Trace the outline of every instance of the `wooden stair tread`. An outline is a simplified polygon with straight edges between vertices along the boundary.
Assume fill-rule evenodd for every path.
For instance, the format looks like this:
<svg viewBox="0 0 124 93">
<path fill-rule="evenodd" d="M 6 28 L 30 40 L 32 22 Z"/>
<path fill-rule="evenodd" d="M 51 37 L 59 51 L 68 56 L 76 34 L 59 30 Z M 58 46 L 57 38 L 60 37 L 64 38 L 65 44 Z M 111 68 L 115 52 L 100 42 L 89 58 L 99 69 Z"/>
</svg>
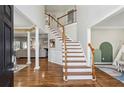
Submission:
<svg viewBox="0 0 124 93">
<path fill-rule="evenodd" d="M 67 75 L 92 75 L 92 73 L 90 72 L 67 72 Z M 64 74 L 65 76 L 65 71 Z"/>
<path fill-rule="evenodd" d="M 83 68 L 90 68 L 92 67 L 84 66 L 67 66 L 68 70 L 70 68 L 71 69 L 75 69 L 80 68 L 78 69 Z M 65 66 L 64 67 L 65 69 Z"/>
<path fill-rule="evenodd" d="M 53 33 L 59 33 L 54 31 L 51 33 L 55 34 Z"/>
<path fill-rule="evenodd" d="M 84 53 L 82 52 L 78 52 L 74 51 L 76 52 L 71 52 L 67 51 L 67 53 Z M 64 52 L 63 51 L 63 53 L 64 53 Z"/>
<path fill-rule="evenodd" d="M 65 42 L 68 43 L 78 43 L 80 42 L 76 42 L 72 41 L 74 42 Z"/>
<path fill-rule="evenodd" d="M 51 32 L 55 32 L 55 29 L 51 28 L 50 27 Z"/>
<path fill-rule="evenodd" d="M 63 40 L 63 38 L 62 37 L 58 37 L 61 38 L 58 40 Z M 70 39 L 68 38 L 66 37 L 66 39 Z"/>
<path fill-rule="evenodd" d="M 59 36 L 58 36 L 57 38 L 63 38 Z"/>
<path fill-rule="evenodd" d="M 80 48 L 68 48 L 67 46 L 67 49 L 82 49 Z M 64 49 L 63 47 L 62 49 Z"/>
<path fill-rule="evenodd" d="M 66 57 L 78 57 L 81 58 L 86 56 L 68 56 L 68 54 Z M 66 56 L 62 56 L 64 57 Z"/>
<path fill-rule="evenodd" d="M 79 45 L 65 45 L 68 46 L 81 46 Z M 64 45 L 63 44 L 63 46 L 64 46 Z"/>
<path fill-rule="evenodd" d="M 73 41 L 71 40 L 65 39 L 67 40 L 65 41 Z M 58 41 L 62 41 L 64 40 L 60 40 Z"/>
<path fill-rule="evenodd" d="M 60 35 L 58 33 L 54 35 Z"/>
<path fill-rule="evenodd" d="M 85 63 L 87 61 L 83 60 L 67 60 L 67 62 L 74 63 Z M 65 62 L 65 60 L 62 61 Z"/>
<path fill-rule="evenodd" d="M 62 39 L 62 37 L 60 36 L 56 37 Z M 70 39 L 67 37 L 66 37 L 66 38 Z"/>
</svg>

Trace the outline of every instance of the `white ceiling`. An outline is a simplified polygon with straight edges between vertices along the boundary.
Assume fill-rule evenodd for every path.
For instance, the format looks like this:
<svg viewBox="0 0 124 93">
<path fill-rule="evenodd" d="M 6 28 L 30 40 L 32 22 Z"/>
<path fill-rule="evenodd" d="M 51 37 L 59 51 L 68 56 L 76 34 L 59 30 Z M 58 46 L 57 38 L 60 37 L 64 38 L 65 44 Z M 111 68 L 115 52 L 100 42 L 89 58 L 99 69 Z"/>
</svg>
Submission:
<svg viewBox="0 0 124 93">
<path fill-rule="evenodd" d="M 33 24 L 29 19 L 24 16 L 26 15 L 23 15 L 15 6 L 14 9 L 14 27 L 31 27 Z"/>
<path fill-rule="evenodd" d="M 46 11 L 53 12 L 62 12 L 71 8 L 75 6 L 73 5 L 46 5 L 45 7 Z"/>
<path fill-rule="evenodd" d="M 123 28 L 124 30 L 124 10 L 114 15 L 107 18 L 94 26 L 93 28 Z"/>
</svg>

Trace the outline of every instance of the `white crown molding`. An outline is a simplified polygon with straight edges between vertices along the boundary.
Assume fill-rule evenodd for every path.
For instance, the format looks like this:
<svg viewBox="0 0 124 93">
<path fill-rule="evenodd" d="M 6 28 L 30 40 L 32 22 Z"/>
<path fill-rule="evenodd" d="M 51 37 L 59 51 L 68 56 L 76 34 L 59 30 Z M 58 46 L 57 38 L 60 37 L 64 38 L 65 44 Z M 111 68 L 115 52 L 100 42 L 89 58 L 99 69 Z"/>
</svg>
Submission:
<svg viewBox="0 0 124 93">
<path fill-rule="evenodd" d="M 14 30 L 17 31 L 25 31 L 23 32 L 30 31 L 36 31 L 34 30 L 36 26 L 34 25 L 30 26 L 32 27 L 14 27 Z"/>
<path fill-rule="evenodd" d="M 95 27 L 91 28 L 93 29 L 117 29 L 124 30 L 124 26 L 97 26 Z"/>
<path fill-rule="evenodd" d="M 111 12 L 105 16 L 103 17 L 95 23 L 89 26 L 92 28 L 93 27 L 107 18 L 112 16 L 115 15 L 116 15 L 121 12 L 124 11 L 124 5 L 121 5 L 121 6 L 115 9 Z"/>
</svg>

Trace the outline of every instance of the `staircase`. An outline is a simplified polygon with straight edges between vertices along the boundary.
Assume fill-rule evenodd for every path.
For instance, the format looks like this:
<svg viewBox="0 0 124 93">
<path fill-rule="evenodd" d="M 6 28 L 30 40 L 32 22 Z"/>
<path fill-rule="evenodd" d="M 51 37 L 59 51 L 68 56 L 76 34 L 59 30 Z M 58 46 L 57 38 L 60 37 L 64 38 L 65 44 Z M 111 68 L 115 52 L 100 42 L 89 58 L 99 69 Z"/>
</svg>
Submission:
<svg viewBox="0 0 124 93">
<path fill-rule="evenodd" d="M 72 39 L 65 35 L 65 33 L 64 26 L 60 23 L 53 17 L 49 14 L 45 14 L 47 15 L 49 19 L 48 24 L 50 28 L 50 22 L 51 19 L 55 21 L 57 23 L 57 27 L 58 25 L 63 28 L 58 30 L 51 28 L 53 29 L 50 29 L 51 33 L 57 38 L 55 39 L 58 39 L 62 45 L 62 54 L 63 70 L 63 80 L 67 81 L 68 80 L 95 80 L 96 78 L 95 70 L 94 61 L 94 48 L 90 45 L 92 44 L 89 44 L 90 50 L 91 48 L 92 58 L 92 66 L 88 66 L 87 64 L 87 60 L 82 48 L 80 42 L 76 41 L 73 41 Z"/>
<path fill-rule="evenodd" d="M 76 42 L 71 39 L 70 38 L 66 36 L 66 40 L 67 56 L 67 68 L 65 65 L 65 54 L 64 45 L 62 37 L 58 32 L 57 30 L 53 29 L 51 29 L 52 34 L 56 36 L 57 39 L 61 42 L 63 46 L 62 50 L 63 50 L 62 52 L 63 56 L 62 54 L 63 60 L 63 74 L 64 72 L 63 76 L 64 74 L 63 78 L 64 80 L 68 79 L 66 80 L 78 80 L 89 79 L 93 79 L 92 72 L 92 68 L 91 66 L 87 66 L 87 61 L 84 53 L 82 48 L 81 47 L 80 42 Z M 66 77 L 65 79 L 66 75 L 67 74 L 67 75 L 67 79 Z M 64 71 L 67 70 L 67 73 L 66 72 Z"/>
</svg>

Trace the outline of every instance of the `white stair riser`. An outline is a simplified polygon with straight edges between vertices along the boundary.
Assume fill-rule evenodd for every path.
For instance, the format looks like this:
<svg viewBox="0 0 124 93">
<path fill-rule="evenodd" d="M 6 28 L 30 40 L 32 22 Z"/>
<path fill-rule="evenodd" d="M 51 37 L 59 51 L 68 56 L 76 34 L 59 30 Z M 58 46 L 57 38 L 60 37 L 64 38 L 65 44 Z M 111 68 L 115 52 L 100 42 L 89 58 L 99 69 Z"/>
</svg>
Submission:
<svg viewBox="0 0 124 93">
<path fill-rule="evenodd" d="M 83 53 L 67 53 L 67 56 L 83 56 L 85 54 Z M 63 52 L 63 57 L 65 55 Z"/>
<path fill-rule="evenodd" d="M 60 33 L 58 32 L 54 30 L 55 31 L 51 31 L 52 34 L 56 33 Z"/>
<path fill-rule="evenodd" d="M 56 30 L 55 29 L 51 29 L 50 28 L 51 32 L 56 32 Z"/>
<path fill-rule="evenodd" d="M 67 76 L 67 79 L 70 80 L 82 80 L 85 79 L 83 80 L 88 79 L 86 80 L 91 79 L 93 78 L 92 75 L 84 75 L 82 76 Z"/>
<path fill-rule="evenodd" d="M 82 63 L 84 62 L 80 63 L 75 63 L 77 62 L 73 63 L 67 63 L 68 66 L 83 66 L 88 64 L 86 63 Z M 65 65 L 64 62 L 63 65 Z"/>
<path fill-rule="evenodd" d="M 50 33 L 55 34 L 59 34 L 57 32 L 53 31 Z"/>
<path fill-rule="evenodd" d="M 53 35 L 59 36 L 60 36 L 60 35 L 56 33 L 56 34 Z"/>
<path fill-rule="evenodd" d="M 90 68 L 86 68 L 74 69 L 69 69 L 68 67 L 67 72 L 83 72 L 81 73 L 86 72 L 92 72 L 92 69 Z M 63 72 L 65 72 L 65 69 L 63 69 Z"/>
<path fill-rule="evenodd" d="M 67 60 L 73 60 L 71 61 L 75 60 L 80 61 L 80 60 L 84 60 L 85 61 L 86 60 L 85 57 L 74 57 L 76 58 L 72 57 L 67 57 Z M 63 60 L 65 60 L 65 57 L 63 57 Z"/>
<path fill-rule="evenodd" d="M 58 39 L 62 39 L 62 38 L 57 36 Z"/>
<path fill-rule="evenodd" d="M 66 48 L 82 48 L 79 46 L 66 46 Z M 64 46 L 63 47 L 64 49 Z"/>
<path fill-rule="evenodd" d="M 73 49 L 75 50 L 71 49 L 67 49 L 68 52 L 82 52 L 82 50 L 80 49 Z M 63 53 L 65 51 L 63 48 Z"/>
<path fill-rule="evenodd" d="M 72 40 L 70 38 L 66 38 L 66 40 Z M 63 40 L 63 38 L 58 38 L 59 40 Z"/>
<path fill-rule="evenodd" d="M 64 39 L 60 36 L 61 37 L 56 37 L 60 40 Z M 69 38 L 68 38 L 65 40 L 73 40 Z"/>
<path fill-rule="evenodd" d="M 70 43 L 66 42 L 66 45 L 80 45 L 80 43 Z M 63 43 L 63 45 L 64 45 L 64 44 Z"/>
</svg>

